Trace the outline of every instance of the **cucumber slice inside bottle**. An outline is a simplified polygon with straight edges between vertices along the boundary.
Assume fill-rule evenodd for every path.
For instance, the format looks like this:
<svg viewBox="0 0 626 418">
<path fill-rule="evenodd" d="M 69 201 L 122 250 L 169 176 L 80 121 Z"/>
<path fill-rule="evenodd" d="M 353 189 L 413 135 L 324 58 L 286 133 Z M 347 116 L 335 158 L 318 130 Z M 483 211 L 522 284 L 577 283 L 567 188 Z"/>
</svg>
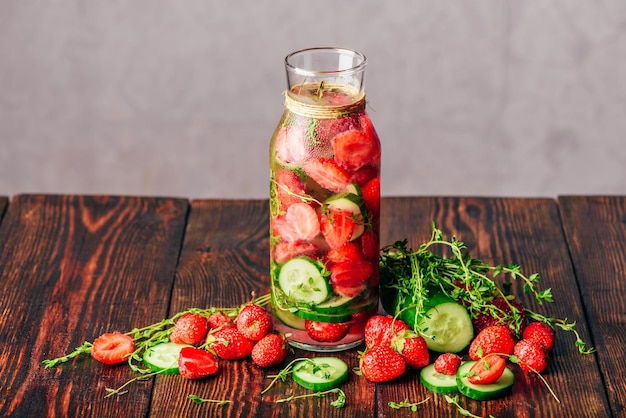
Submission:
<svg viewBox="0 0 626 418">
<path fill-rule="evenodd" d="M 301 360 L 294 365 L 292 371 L 292 376 L 294 381 L 307 389 L 315 391 L 323 391 L 332 389 L 338 387 L 348 379 L 348 366 L 343 360 L 333 357 L 313 357 L 313 358 Z"/>
<path fill-rule="evenodd" d="M 146 350 L 143 356 L 143 361 L 146 366 L 152 370 L 164 374 L 178 374 L 179 372 L 178 362 L 180 351 L 185 347 L 191 347 L 191 345 L 185 344 L 178 344 L 171 342 L 166 342 L 151 347 Z"/>
<path fill-rule="evenodd" d="M 274 296 L 274 292 L 271 292 L 272 304 L 272 310 L 275 316 L 279 321 L 288 326 L 295 329 L 301 330 L 305 330 L 304 319 L 299 317 L 295 315 L 290 311 L 282 308 L 276 301 Z"/>
<path fill-rule="evenodd" d="M 362 191 L 360 187 L 357 183 L 351 183 L 347 185 L 343 193 L 349 193 L 361 197 L 363 196 Z"/>
<path fill-rule="evenodd" d="M 323 265 L 307 257 L 297 257 L 286 262 L 280 269 L 278 277 L 278 284 L 280 288 L 289 300 L 297 303 L 299 302 L 316 305 L 321 303 L 328 299 L 331 290 L 329 282 L 323 273 L 324 269 Z"/>
<path fill-rule="evenodd" d="M 294 316 L 295 315 L 306 320 L 321 322 L 340 323 L 347 322 L 351 320 L 352 318 L 351 314 L 347 312 L 346 313 L 326 314 L 311 310 L 301 308 L 294 312 Z"/>
<path fill-rule="evenodd" d="M 448 394 L 459 392 L 455 375 L 448 375 L 436 372 L 433 364 L 430 364 L 420 370 L 420 380 L 426 388 L 434 392 Z"/>
<path fill-rule="evenodd" d="M 349 297 L 337 295 L 333 296 L 324 302 L 313 307 L 314 310 L 321 313 L 325 313 L 329 314 L 345 312 L 356 301 L 360 300 L 360 295 L 356 297 Z"/>
<path fill-rule="evenodd" d="M 514 381 L 514 374 L 509 368 L 505 368 L 503 374 L 495 383 L 489 384 L 474 384 L 470 383 L 467 376 L 469 371 L 476 362 L 475 360 L 462 363 L 457 372 L 456 379 L 458 390 L 464 395 L 475 400 L 489 400 L 501 397 L 507 394 L 511 391 Z"/>
</svg>

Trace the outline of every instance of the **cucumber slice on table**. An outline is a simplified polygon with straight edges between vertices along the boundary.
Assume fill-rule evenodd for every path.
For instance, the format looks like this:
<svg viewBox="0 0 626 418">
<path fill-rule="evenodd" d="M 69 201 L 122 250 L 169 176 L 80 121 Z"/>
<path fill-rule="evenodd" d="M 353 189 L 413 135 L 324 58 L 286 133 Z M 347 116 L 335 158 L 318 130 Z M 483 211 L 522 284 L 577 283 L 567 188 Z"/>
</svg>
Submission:
<svg viewBox="0 0 626 418">
<path fill-rule="evenodd" d="M 476 362 L 477 361 L 469 361 L 461 364 L 457 372 L 456 381 L 459 392 L 468 397 L 475 400 L 488 400 L 497 398 L 506 395 L 511 391 L 514 381 L 514 374 L 509 368 L 505 368 L 503 374 L 495 383 L 489 384 L 474 384 L 470 383 L 467 376 L 469 371 Z"/>
<path fill-rule="evenodd" d="M 183 344 L 178 344 L 170 342 L 166 342 L 151 347 L 146 350 L 143 357 L 144 364 L 150 369 L 163 374 L 178 374 L 179 372 L 178 362 L 180 351 L 185 347 L 191 347 L 191 345 Z"/>
<path fill-rule="evenodd" d="M 319 304 L 328 299 L 331 287 L 323 273 L 324 269 L 323 265 L 307 257 L 297 257 L 286 262 L 280 269 L 278 277 L 278 284 L 283 293 L 291 300 L 295 302 L 302 302 L 310 304 Z"/>
<path fill-rule="evenodd" d="M 317 391 L 323 391 L 332 389 L 337 387 L 344 383 L 348 378 L 348 366 L 343 360 L 333 357 L 313 357 L 313 358 L 301 360 L 294 365 L 292 371 L 292 376 L 294 381 L 307 389 Z"/>
<path fill-rule="evenodd" d="M 433 364 L 430 364 L 420 370 L 420 380 L 426 388 L 434 392 L 447 394 L 459 392 L 456 379 L 456 375 L 449 375 L 436 372 Z"/>
<path fill-rule="evenodd" d="M 469 345 L 474 335 L 473 325 L 469 314 L 464 306 L 447 297 L 438 296 L 430 300 L 427 306 L 431 306 L 422 317 L 415 321 L 415 316 L 411 317 L 410 312 L 401 316 L 402 319 L 409 324 L 415 324 L 415 328 L 420 330 L 424 333 L 424 337 L 430 350 L 443 353 L 448 352 L 456 353 L 459 352 Z"/>
</svg>

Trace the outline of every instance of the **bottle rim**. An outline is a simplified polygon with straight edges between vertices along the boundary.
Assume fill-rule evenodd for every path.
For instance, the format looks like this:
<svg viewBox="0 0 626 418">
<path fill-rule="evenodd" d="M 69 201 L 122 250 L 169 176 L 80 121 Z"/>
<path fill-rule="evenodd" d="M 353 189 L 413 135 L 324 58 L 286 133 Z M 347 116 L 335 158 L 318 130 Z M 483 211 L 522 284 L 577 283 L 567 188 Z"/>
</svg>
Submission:
<svg viewBox="0 0 626 418">
<path fill-rule="evenodd" d="M 288 54 L 285 58 L 285 65 L 287 69 L 299 75 L 313 77 L 334 74 L 346 74 L 358 72 L 363 70 L 367 64 L 367 60 L 365 55 L 357 51 L 348 48 L 336 47 L 313 47 L 298 50 Z M 347 65 L 343 67 L 332 69 L 323 69 L 303 68 L 292 63 L 293 59 L 305 54 L 312 55 L 317 52 L 333 54 L 339 56 L 343 55 L 351 58 L 352 65 Z"/>
</svg>

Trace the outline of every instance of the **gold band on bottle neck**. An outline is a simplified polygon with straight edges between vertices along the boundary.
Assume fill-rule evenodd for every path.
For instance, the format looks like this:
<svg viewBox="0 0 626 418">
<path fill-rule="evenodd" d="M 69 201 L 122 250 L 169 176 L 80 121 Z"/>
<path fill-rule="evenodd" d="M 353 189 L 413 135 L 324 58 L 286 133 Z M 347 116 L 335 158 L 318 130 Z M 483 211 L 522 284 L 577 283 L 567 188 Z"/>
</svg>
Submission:
<svg viewBox="0 0 626 418">
<path fill-rule="evenodd" d="M 304 117 L 318 119 L 337 119 L 345 117 L 365 111 L 366 103 L 365 96 L 363 93 L 360 98 L 354 102 L 346 105 L 335 106 L 319 105 L 308 103 L 294 99 L 287 90 L 285 93 L 285 107 L 291 112 Z"/>
</svg>

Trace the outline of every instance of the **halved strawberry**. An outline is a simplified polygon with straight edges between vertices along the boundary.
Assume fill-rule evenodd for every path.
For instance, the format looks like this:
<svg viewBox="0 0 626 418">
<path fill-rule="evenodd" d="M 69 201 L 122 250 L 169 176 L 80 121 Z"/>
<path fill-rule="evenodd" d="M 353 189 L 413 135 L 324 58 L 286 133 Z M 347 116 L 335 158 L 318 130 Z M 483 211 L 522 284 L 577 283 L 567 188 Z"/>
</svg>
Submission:
<svg viewBox="0 0 626 418">
<path fill-rule="evenodd" d="M 485 356 L 478 360 L 476 362 L 470 369 L 468 379 L 471 384 L 488 384 L 495 383 L 502 375 L 506 366 L 506 361 L 499 355 L 494 353 Z"/>
<path fill-rule="evenodd" d="M 308 160 L 303 164 L 303 168 L 306 174 L 310 177 L 323 188 L 335 192 L 343 191 L 350 182 L 350 178 L 344 169 L 339 166 L 335 161 L 329 158 L 318 158 Z"/>
<path fill-rule="evenodd" d="M 317 214 L 311 206 L 305 203 L 301 202 L 292 204 L 287 210 L 285 218 L 291 229 L 295 235 L 297 240 L 309 241 L 316 237 L 320 232 L 320 225 Z"/>
<path fill-rule="evenodd" d="M 319 250 L 318 246 L 312 243 L 306 242 L 290 242 L 282 241 L 274 246 L 273 251 L 273 258 L 277 263 L 281 264 L 292 258 L 303 255 L 311 256 Z"/>
<path fill-rule="evenodd" d="M 280 169 L 276 171 L 274 178 L 276 194 L 277 197 L 280 202 L 280 209 L 284 211 L 293 203 L 302 202 L 302 197 L 307 195 L 306 187 L 296 172 L 285 169 Z"/>
<path fill-rule="evenodd" d="M 352 218 L 352 212 L 338 209 L 328 208 L 327 212 L 321 214 L 320 219 L 321 232 L 329 246 L 334 249 L 341 247 L 350 241 L 355 227 L 355 223 Z"/>
<path fill-rule="evenodd" d="M 130 336 L 117 332 L 103 334 L 94 340 L 91 350 L 91 356 L 95 359 L 105 364 L 116 364 L 126 361 L 130 355 L 134 352 L 134 344 L 133 340 Z"/>
<path fill-rule="evenodd" d="M 276 136 L 275 145 L 275 152 L 276 156 L 284 165 L 291 166 L 298 166 L 307 158 L 308 150 L 306 136 L 307 131 L 305 126 L 287 126 L 280 128 Z"/>
<path fill-rule="evenodd" d="M 200 379 L 215 374 L 218 370 L 218 360 L 213 354 L 206 350 L 193 347 L 183 347 L 180 352 L 178 361 L 179 367 L 179 372 L 181 376 L 190 379 Z"/>
<path fill-rule="evenodd" d="M 332 146 L 335 160 L 339 163 L 340 166 L 351 172 L 355 171 L 364 166 L 370 164 L 376 164 L 380 157 L 381 153 L 380 144 L 377 138 L 359 130 L 350 130 L 337 135 L 332 139 Z"/>
<path fill-rule="evenodd" d="M 366 282 L 366 281 L 373 271 L 373 267 L 370 262 L 360 259 L 362 260 L 355 260 L 338 263 L 330 267 L 330 281 L 333 286 L 348 287 L 356 287 L 361 285 Z"/>
</svg>

